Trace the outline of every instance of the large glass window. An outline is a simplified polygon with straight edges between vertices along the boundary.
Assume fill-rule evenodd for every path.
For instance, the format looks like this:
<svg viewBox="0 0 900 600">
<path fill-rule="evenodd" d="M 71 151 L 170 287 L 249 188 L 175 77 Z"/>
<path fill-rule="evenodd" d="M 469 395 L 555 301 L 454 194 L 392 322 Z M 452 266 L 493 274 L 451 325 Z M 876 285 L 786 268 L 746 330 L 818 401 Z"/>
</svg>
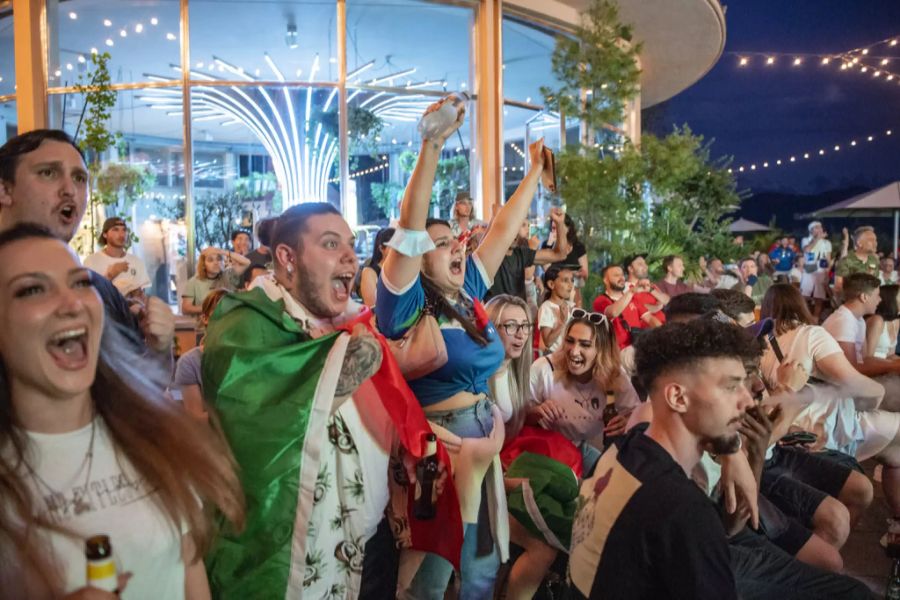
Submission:
<svg viewBox="0 0 900 600">
<path fill-rule="evenodd" d="M 555 46 L 556 33 L 507 17 L 503 19 L 502 30 L 503 54 L 503 90 L 505 98 L 529 104 L 543 105 L 543 98 L 540 90 L 541 86 L 553 87 L 558 83 L 552 71 L 552 56 Z"/>
<path fill-rule="evenodd" d="M 12 9 L 10 3 L 7 3 L 5 7 L 0 3 L 0 96 L 5 96 L 15 93 L 15 72 L 14 49 L 14 25 Z"/>
<path fill-rule="evenodd" d="M 418 0 L 347 0 L 348 109 L 351 184 L 347 195 L 357 208 L 358 222 L 384 224 L 398 215 L 399 200 L 415 162 L 420 142 L 417 125 L 425 109 L 449 91 L 468 92 L 472 89 L 471 36 L 474 14 L 472 9 L 461 2 L 454 5 Z M 473 99 L 469 106 L 468 124 L 447 143 L 436 178 L 432 212 L 434 216 L 449 217 L 456 194 L 470 191 L 474 175 L 470 168 L 473 134 L 472 125 L 475 107 Z"/>
<path fill-rule="evenodd" d="M 115 148 L 101 157 L 98 169 L 107 182 L 137 176 L 141 186 L 117 189 L 93 217 L 93 228 L 105 214 L 121 214 L 134 220 L 135 248 L 148 261 L 175 274 L 185 262 L 184 189 L 193 189 L 195 248 L 227 244 L 234 227 L 252 227 L 261 218 L 301 201 L 326 201 L 340 206 L 352 226 L 380 227 L 397 217 L 400 198 L 416 160 L 421 138 L 416 127 L 427 106 L 449 92 L 471 92 L 476 71 L 473 52 L 477 0 L 346 0 L 346 30 L 337 30 L 338 3 L 333 0 L 189 0 L 190 65 L 181 65 L 180 0 L 46 0 L 50 122 L 77 134 L 86 109 L 81 95 L 60 93 L 89 72 L 91 52 L 110 52 L 109 69 L 113 86 L 122 87 L 108 127 L 119 136 Z M 559 117 L 542 109 L 540 85 L 554 85 L 550 62 L 557 33 L 510 17 L 503 19 L 504 193 L 508 198 L 525 173 L 527 143 L 543 135 L 551 148 L 561 147 Z M 474 125 L 477 99 L 470 99 L 468 123 L 448 141 L 437 172 L 431 214 L 449 218 L 457 194 L 468 193 L 478 198 Z M 0 10 L 0 101 L 9 100 L 14 88 L 11 15 Z M 183 67 L 190 73 L 192 162 L 184 165 L 185 118 L 181 85 Z M 0 125 L 11 131 L 15 120 L 14 103 L 0 104 Z M 346 115 L 347 154 L 340 156 L 341 112 Z M 346 80 L 340 81 L 339 42 L 346 44 Z M 172 289 L 166 273 L 153 290 L 162 297 Z M 542 215 L 548 202 L 539 195 L 533 213 Z M 346 189 L 341 188 L 342 159 L 347 174 Z M 340 86 L 346 85 L 346 102 L 342 104 Z M 83 251 L 94 250 L 89 238 Z"/>
<path fill-rule="evenodd" d="M 9 101 L 0 103 L 0 146 L 8 139 L 17 134 L 17 110 L 15 101 Z"/>
<path fill-rule="evenodd" d="M 48 82 L 50 87 L 65 87 L 78 83 L 79 74 L 86 72 L 91 52 L 109 52 L 111 56 L 109 67 L 112 83 L 131 83 L 178 76 L 180 61 L 179 0 L 67 0 L 47 0 L 48 49 Z"/>
<path fill-rule="evenodd" d="M 152 285 L 150 292 L 170 302 L 176 302 L 176 282 L 186 278 L 186 234 L 184 216 L 184 187 L 183 140 L 181 120 L 150 107 L 144 96 L 148 92 L 127 90 L 118 93 L 109 128 L 117 135 L 117 143 L 101 157 L 96 157 L 99 166 L 93 166 L 92 193 L 94 198 L 73 243 L 76 250 L 84 257 L 99 249 L 99 234 L 104 218 L 120 216 L 128 222 L 133 235 L 131 250 L 145 262 Z M 84 134 L 84 124 L 81 117 L 85 98 L 79 94 L 58 95 L 58 101 L 66 110 L 51 114 L 51 127 L 62 128 L 78 140 Z M 180 90 L 166 90 L 178 97 L 180 102 Z"/>
<path fill-rule="evenodd" d="M 332 101 L 325 111 L 332 88 L 280 87 L 199 87 L 192 90 L 192 127 L 196 246 L 198 251 L 208 246 L 228 247 L 234 228 L 253 230 L 258 219 L 277 214 L 291 205 L 306 201 L 328 202 L 340 206 L 338 103 Z"/>
<path fill-rule="evenodd" d="M 261 0 L 190 0 L 190 5 L 192 78 L 204 79 L 208 77 L 233 80 L 292 81 L 338 81 L 337 49 L 336 3 L 332 1 L 313 0 L 293 1 Z"/>
</svg>

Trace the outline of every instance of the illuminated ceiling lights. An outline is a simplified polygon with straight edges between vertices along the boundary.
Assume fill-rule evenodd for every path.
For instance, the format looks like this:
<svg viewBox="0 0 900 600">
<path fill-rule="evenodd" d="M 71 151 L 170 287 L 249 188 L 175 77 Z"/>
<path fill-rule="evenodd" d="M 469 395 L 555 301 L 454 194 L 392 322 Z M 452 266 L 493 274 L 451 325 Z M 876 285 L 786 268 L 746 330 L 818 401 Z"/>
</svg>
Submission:
<svg viewBox="0 0 900 600">
<path fill-rule="evenodd" d="M 301 202 L 327 201 L 329 177 L 339 154 L 339 141 L 333 132 L 327 131 L 323 121 L 315 118 L 315 113 L 328 113 L 338 89 L 333 87 L 321 111 L 313 111 L 312 96 L 322 89 L 285 87 L 274 90 L 263 85 L 238 86 L 194 84 L 191 96 L 191 108 L 194 121 L 220 121 L 221 126 L 241 123 L 249 129 L 269 154 L 284 200 L 285 208 Z M 356 89 L 348 100 L 348 105 L 355 101 L 357 107 L 365 108 L 384 120 L 415 122 L 433 100 L 421 94 L 397 96 L 383 90 Z M 200 71 L 202 62 L 189 73 L 191 79 L 212 82 L 236 78 L 248 82 L 259 82 L 259 75 L 250 75 L 248 71 L 215 55 L 205 71 Z M 149 107 L 167 111 L 167 116 L 181 116 L 181 91 L 159 88 L 146 91 L 140 99 L 149 103 Z M 374 66 L 374 61 L 370 61 L 348 73 L 348 84 L 369 86 L 384 82 L 391 82 L 416 72 L 414 67 L 362 82 L 359 77 Z M 277 81 L 286 82 L 284 74 L 269 54 L 264 52 L 263 58 Z M 309 71 L 307 83 L 313 83 L 320 68 L 320 58 L 316 55 Z M 147 79 L 163 82 L 178 81 L 178 78 L 145 73 Z M 361 176 L 384 166 L 369 169 L 354 175 Z M 171 65 L 174 70 L 180 73 L 180 66 Z M 226 77 L 213 72 L 228 73 Z"/>
<path fill-rule="evenodd" d="M 728 173 L 738 172 L 742 173 L 746 171 L 744 165 L 738 165 L 740 166 L 728 169 Z M 833 152 L 840 152 L 843 147 L 839 144 L 833 144 Z M 847 145 L 851 147 L 857 147 L 858 143 L 856 139 L 851 139 Z M 816 153 L 819 156 L 825 156 L 827 153 L 824 148 L 819 148 Z M 892 136 L 893 132 L 892 129 L 886 129 L 883 133 L 884 137 Z M 876 139 L 876 135 L 869 135 L 865 138 L 867 142 L 872 142 Z M 788 162 L 793 163 L 797 162 L 797 155 L 790 155 Z M 763 168 L 768 168 L 773 161 L 769 160 L 762 163 Z M 811 158 L 810 152 L 803 152 L 802 157 L 807 160 Z M 775 166 L 781 166 L 784 162 L 779 158 L 774 161 Z M 755 162 L 748 167 L 750 171 L 757 171 Z"/>
</svg>

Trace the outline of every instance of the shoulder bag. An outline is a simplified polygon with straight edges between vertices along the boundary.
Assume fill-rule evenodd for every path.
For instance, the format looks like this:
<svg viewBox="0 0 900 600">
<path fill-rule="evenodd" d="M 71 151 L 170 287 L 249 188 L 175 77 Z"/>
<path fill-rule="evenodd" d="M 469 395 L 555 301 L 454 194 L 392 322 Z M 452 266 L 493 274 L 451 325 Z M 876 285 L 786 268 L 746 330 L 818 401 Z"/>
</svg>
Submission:
<svg viewBox="0 0 900 600">
<path fill-rule="evenodd" d="M 388 340 L 388 344 L 395 358 L 402 373 L 407 380 L 417 379 L 440 368 L 447 363 L 448 359 L 446 344 L 443 337 L 437 320 L 430 306 L 426 304 L 415 323 L 407 331 L 402 337 L 396 340 Z"/>
</svg>

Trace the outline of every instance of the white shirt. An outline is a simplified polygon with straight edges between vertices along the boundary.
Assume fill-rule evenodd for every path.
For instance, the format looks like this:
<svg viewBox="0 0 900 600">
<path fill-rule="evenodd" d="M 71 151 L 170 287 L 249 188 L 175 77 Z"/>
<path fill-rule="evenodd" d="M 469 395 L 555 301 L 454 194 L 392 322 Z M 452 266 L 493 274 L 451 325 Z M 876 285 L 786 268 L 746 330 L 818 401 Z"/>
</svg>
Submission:
<svg viewBox="0 0 900 600">
<path fill-rule="evenodd" d="M 806 264 L 817 264 L 817 270 L 820 271 L 827 270 L 818 266 L 818 263 L 821 259 L 830 257 L 832 250 L 832 245 L 830 241 L 824 238 L 818 240 L 814 246 L 810 250 L 805 252 Z M 801 240 L 801 248 L 804 248 L 811 243 L 812 239 L 809 235 Z"/>
<path fill-rule="evenodd" d="M 538 325 L 539 329 L 545 327 L 554 328 L 560 323 L 560 307 L 549 299 L 541 304 L 538 313 Z M 555 340 L 546 350 L 549 354 L 558 349 L 562 344 L 564 336 L 561 331 Z M 567 300 L 570 315 L 575 305 L 573 301 Z"/>
<path fill-rule="evenodd" d="M 825 320 L 823 326 L 834 338 L 837 342 L 852 343 L 855 345 L 856 353 L 856 362 L 859 363 L 863 362 L 864 355 L 863 350 L 866 340 L 866 325 L 864 319 L 853 314 L 853 313 L 843 305 Z"/>
<path fill-rule="evenodd" d="M 84 543 L 87 538 L 100 534 L 109 536 L 118 573 L 133 572 L 122 599 L 161 598 L 182 599 L 185 593 L 185 567 L 181 555 L 181 535 L 187 532 L 174 529 L 153 499 L 153 494 L 125 456 L 115 450 L 103 419 L 97 418 L 90 473 L 85 458 L 91 444 L 91 425 L 65 434 L 27 433 L 28 445 L 26 461 L 39 477 L 32 477 L 23 465 L 21 473 L 36 499 L 35 508 L 52 521 L 73 531 L 77 537 L 73 539 L 55 532 L 41 531 L 48 540 L 47 548 L 59 565 L 67 594 L 86 585 L 86 565 Z M 75 510 L 78 505 L 89 507 L 78 515 Z"/>
<path fill-rule="evenodd" d="M 128 263 L 128 268 L 111 280 L 115 281 L 119 279 L 132 278 L 138 288 L 142 288 L 149 287 L 151 283 L 144 264 L 142 260 L 133 254 L 126 253 L 124 257 L 119 258 L 110 256 L 101 250 L 87 257 L 84 261 L 84 266 L 106 277 L 109 268 L 113 265 L 124 261 Z"/>
<path fill-rule="evenodd" d="M 539 404 L 551 399 L 561 405 L 566 413 L 564 417 L 553 424 L 552 429 L 557 430 L 573 442 L 587 441 L 598 447 L 602 447 L 604 425 L 602 415 L 607 403 L 607 395 L 612 394 L 615 398 L 614 402 L 619 415 L 629 413 L 641 402 L 623 369 L 614 389 L 607 390 L 599 389 L 593 381 L 586 384 L 568 383 L 556 376 L 549 357 L 542 357 L 533 363 L 530 372 L 530 393 L 534 403 Z"/>
<path fill-rule="evenodd" d="M 891 271 L 887 277 L 883 271 L 879 271 L 879 276 L 882 285 L 893 284 L 897 283 L 900 276 L 897 271 Z"/>
</svg>

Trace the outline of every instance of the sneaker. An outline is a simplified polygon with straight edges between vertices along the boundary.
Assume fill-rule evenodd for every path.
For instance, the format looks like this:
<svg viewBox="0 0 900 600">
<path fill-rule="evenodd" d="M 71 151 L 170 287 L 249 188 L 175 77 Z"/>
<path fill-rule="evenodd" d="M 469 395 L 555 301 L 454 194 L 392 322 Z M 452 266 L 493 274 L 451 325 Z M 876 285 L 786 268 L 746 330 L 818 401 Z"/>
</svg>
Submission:
<svg viewBox="0 0 900 600">
<path fill-rule="evenodd" d="M 886 549 L 890 546 L 900 547 L 900 519 L 896 518 L 887 518 L 888 528 L 884 535 L 880 538 L 880 545 Z"/>
</svg>

